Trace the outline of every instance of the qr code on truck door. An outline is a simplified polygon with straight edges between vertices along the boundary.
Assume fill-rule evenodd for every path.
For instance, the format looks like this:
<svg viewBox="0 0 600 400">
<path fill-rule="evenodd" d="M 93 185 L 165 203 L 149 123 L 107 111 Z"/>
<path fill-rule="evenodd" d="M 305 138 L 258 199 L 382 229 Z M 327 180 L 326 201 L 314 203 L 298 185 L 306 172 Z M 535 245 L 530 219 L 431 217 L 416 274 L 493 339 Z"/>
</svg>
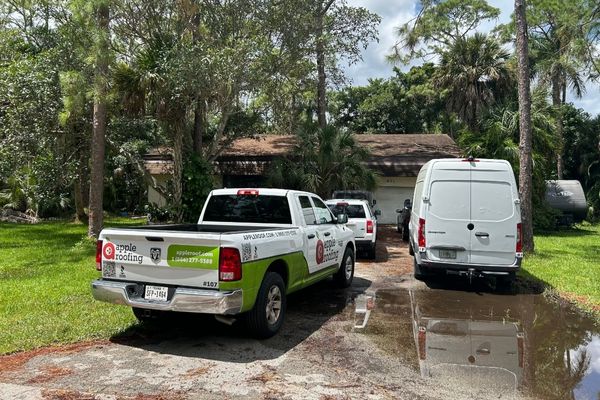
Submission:
<svg viewBox="0 0 600 400">
<path fill-rule="evenodd" d="M 241 248 L 242 246 L 242 261 L 245 262 L 251 259 L 252 255 L 252 248 L 251 243 L 242 243 Z"/>
<path fill-rule="evenodd" d="M 102 271 L 102 276 L 105 277 L 114 277 L 116 276 L 115 269 L 115 262 L 109 261 L 105 261 L 103 262 Z"/>
</svg>

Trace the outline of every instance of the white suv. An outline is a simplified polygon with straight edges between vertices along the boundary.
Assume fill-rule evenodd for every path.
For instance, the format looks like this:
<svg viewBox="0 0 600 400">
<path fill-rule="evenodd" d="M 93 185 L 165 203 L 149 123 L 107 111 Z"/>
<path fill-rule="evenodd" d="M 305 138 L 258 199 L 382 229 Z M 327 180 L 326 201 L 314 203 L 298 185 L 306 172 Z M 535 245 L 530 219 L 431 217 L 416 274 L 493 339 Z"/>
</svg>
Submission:
<svg viewBox="0 0 600 400">
<path fill-rule="evenodd" d="M 378 210 L 373 211 L 367 200 L 351 199 L 332 199 L 325 202 L 334 215 L 345 214 L 349 217 L 346 225 L 353 230 L 355 236 L 355 240 L 357 251 L 362 251 L 366 252 L 368 258 L 375 259 L 376 255 L 377 218 L 380 213 Z"/>
</svg>

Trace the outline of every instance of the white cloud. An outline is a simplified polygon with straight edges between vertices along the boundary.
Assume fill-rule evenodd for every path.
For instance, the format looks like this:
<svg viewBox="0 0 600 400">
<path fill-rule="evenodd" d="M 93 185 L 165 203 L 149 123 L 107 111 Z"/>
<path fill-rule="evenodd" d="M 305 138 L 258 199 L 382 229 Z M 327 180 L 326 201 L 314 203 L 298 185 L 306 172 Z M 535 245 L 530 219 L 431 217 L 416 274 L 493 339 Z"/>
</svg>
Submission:
<svg viewBox="0 0 600 400">
<path fill-rule="evenodd" d="M 385 78 L 393 75 L 393 66 L 386 59 L 396 41 L 395 29 L 415 16 L 417 0 L 348 0 L 348 4 L 367 8 L 372 11 L 377 13 L 383 18 L 379 28 L 379 42 L 373 42 L 363 53 L 363 61 L 345 68 L 346 72 L 353 85 L 366 85 L 369 78 Z M 567 99 L 573 102 L 577 108 L 582 108 L 593 116 L 600 114 L 600 86 L 593 84 L 588 84 L 586 93 L 582 99 L 576 99 L 570 94 Z M 488 0 L 489 4 L 500 9 L 501 13 L 497 20 L 485 22 L 479 29 L 483 32 L 489 32 L 497 24 L 508 23 L 513 12 L 514 2 L 505 0 Z M 416 60 L 408 66 L 400 66 L 402 70 L 406 71 L 413 65 L 419 65 L 422 61 Z"/>
</svg>

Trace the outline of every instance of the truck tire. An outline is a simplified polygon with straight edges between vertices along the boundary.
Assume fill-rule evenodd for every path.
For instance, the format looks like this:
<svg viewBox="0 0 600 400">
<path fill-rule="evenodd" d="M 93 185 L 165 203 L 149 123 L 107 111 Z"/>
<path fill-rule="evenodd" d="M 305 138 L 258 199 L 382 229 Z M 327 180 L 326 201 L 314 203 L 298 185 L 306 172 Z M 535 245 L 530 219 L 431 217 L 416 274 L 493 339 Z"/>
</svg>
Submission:
<svg viewBox="0 0 600 400">
<path fill-rule="evenodd" d="M 408 227 L 404 226 L 402 229 L 402 239 L 404 242 L 408 242 L 409 240 L 409 232 Z"/>
<path fill-rule="evenodd" d="M 353 250 L 349 247 L 347 247 L 344 253 L 342 260 L 342 264 L 337 272 L 334 276 L 334 280 L 337 285 L 342 288 L 346 288 L 351 286 L 353 280 L 355 263 L 355 255 Z"/>
<path fill-rule="evenodd" d="M 373 260 L 377 259 L 376 258 L 376 242 L 372 244 L 367 251 L 367 258 Z"/>
<path fill-rule="evenodd" d="M 277 333 L 283 324 L 286 310 L 286 301 L 285 286 L 282 276 L 275 272 L 267 272 L 265 275 L 259 290 L 255 304 L 252 310 L 248 312 L 246 320 L 248 328 L 256 338 L 263 339 L 271 337 Z"/>
<path fill-rule="evenodd" d="M 414 256 L 415 254 L 411 243 L 409 241 L 408 245 L 409 249 L 409 254 L 410 256 Z"/>
</svg>

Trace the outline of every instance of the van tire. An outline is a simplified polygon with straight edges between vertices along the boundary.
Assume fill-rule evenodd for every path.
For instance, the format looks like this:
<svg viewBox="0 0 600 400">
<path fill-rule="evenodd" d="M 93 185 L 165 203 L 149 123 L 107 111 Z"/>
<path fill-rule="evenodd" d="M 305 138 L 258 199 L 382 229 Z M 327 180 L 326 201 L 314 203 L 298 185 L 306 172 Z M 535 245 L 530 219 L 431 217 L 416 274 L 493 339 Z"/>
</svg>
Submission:
<svg viewBox="0 0 600 400">
<path fill-rule="evenodd" d="M 410 256 L 414 256 L 415 254 L 411 243 L 409 242 L 408 246 L 409 248 L 409 254 Z"/>
<path fill-rule="evenodd" d="M 252 310 L 247 313 L 246 320 L 247 326 L 255 338 L 261 339 L 265 339 L 273 336 L 279 331 L 284 322 L 286 310 L 286 299 L 285 286 L 282 276 L 275 272 L 267 272 L 264 277 L 257 295 L 257 299 Z"/>
<path fill-rule="evenodd" d="M 424 272 L 424 267 L 420 266 L 417 262 L 416 257 L 413 258 L 414 262 L 413 264 L 414 268 L 414 275 L 415 279 L 422 281 L 425 281 L 427 278 L 427 274 L 425 270 Z"/>
<path fill-rule="evenodd" d="M 345 251 L 342 259 L 342 263 L 338 271 L 333 276 L 335 282 L 338 287 L 345 288 L 351 286 L 353 279 L 355 267 L 355 255 L 353 250 L 348 246 Z M 350 263 L 350 265 L 347 264 Z"/>
</svg>

